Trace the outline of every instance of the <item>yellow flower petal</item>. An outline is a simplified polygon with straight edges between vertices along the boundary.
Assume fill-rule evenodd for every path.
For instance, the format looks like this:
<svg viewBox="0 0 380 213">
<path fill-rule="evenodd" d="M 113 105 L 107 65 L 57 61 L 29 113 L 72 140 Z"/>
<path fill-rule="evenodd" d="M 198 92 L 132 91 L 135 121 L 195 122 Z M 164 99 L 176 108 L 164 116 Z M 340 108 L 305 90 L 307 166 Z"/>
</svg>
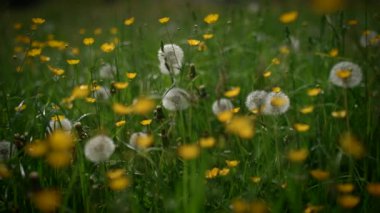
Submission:
<svg viewBox="0 0 380 213">
<path fill-rule="evenodd" d="M 117 122 L 114 124 L 118 127 L 124 126 L 126 123 L 126 121 L 125 120 L 121 120 Z"/>
<path fill-rule="evenodd" d="M 195 39 L 188 39 L 187 42 L 190 46 L 196 46 L 200 44 L 200 41 Z"/>
<path fill-rule="evenodd" d="M 211 13 L 213 14 L 209 14 L 204 18 L 204 22 L 208 24 L 212 24 L 217 22 L 219 18 L 219 14 L 215 13 Z"/>
<path fill-rule="evenodd" d="M 128 82 L 117 82 L 113 83 L 113 85 L 116 89 L 121 90 L 127 88 L 129 84 Z"/>
<path fill-rule="evenodd" d="M 289 12 L 283 13 L 279 18 L 280 21 L 285 24 L 291 23 L 295 21 L 298 17 L 298 11 L 291 11 Z"/>
<path fill-rule="evenodd" d="M 152 123 L 152 119 L 144 119 L 146 120 L 142 120 L 140 123 L 141 125 L 146 126 L 151 124 Z"/>
<path fill-rule="evenodd" d="M 200 152 L 199 146 L 195 144 L 183 144 L 185 145 L 181 145 L 178 149 L 178 155 L 185 160 L 191 160 L 197 158 L 199 156 Z"/>
<path fill-rule="evenodd" d="M 137 75 L 137 73 L 128 73 L 130 72 L 126 73 L 127 78 L 130 79 L 134 79 Z"/>
<path fill-rule="evenodd" d="M 74 65 L 79 64 L 80 60 L 78 59 L 69 59 L 67 60 L 66 60 L 69 65 Z"/>
<path fill-rule="evenodd" d="M 134 17 L 130 17 L 130 18 L 124 20 L 124 25 L 129 26 L 133 24 L 135 20 L 135 18 Z"/>
<path fill-rule="evenodd" d="M 295 123 L 297 124 L 293 124 L 295 125 L 293 126 L 296 131 L 299 132 L 306 132 L 310 129 L 310 125 L 302 123 Z"/>
<path fill-rule="evenodd" d="M 170 20 L 170 18 L 168 17 L 163 17 L 159 19 L 159 23 L 164 24 L 168 23 Z"/>
<path fill-rule="evenodd" d="M 238 96 L 240 93 L 240 87 L 233 87 L 233 88 L 225 92 L 224 95 L 225 96 L 229 98 L 232 98 Z"/>
</svg>

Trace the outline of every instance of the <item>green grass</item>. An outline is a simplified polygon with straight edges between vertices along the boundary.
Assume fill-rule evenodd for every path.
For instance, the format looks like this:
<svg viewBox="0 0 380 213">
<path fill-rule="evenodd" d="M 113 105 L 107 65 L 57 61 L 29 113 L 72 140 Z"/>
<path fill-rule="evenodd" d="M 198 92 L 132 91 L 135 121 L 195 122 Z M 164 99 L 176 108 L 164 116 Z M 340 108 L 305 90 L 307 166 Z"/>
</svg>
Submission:
<svg viewBox="0 0 380 213">
<path fill-rule="evenodd" d="M 17 155 L 1 163 L 12 173 L 9 177 L 0 177 L 0 212 L 39 212 L 32 200 L 41 189 L 56 189 L 61 196 L 58 212 L 224 212 L 237 211 L 237 200 L 246 206 L 255 201 L 263 201 L 270 212 L 303 212 L 309 204 L 323 207 L 322 212 L 377 212 L 380 208 L 377 197 L 367 191 L 367 183 L 380 183 L 379 106 L 379 45 L 365 48 L 360 46 L 359 41 L 362 32 L 369 29 L 379 32 L 379 12 L 375 10 L 379 3 L 367 2 L 329 15 L 318 15 L 297 1 L 277 2 L 261 1 L 258 13 L 249 12 L 245 1 L 227 5 L 217 1 L 206 3 L 165 2 L 161 5 L 147 1 L 122 1 L 107 5 L 99 1 L 74 4 L 70 1 L 61 4 L 47 3 L 21 11 L 6 9 L 1 16 L 0 39 L 1 90 L 0 139 L 9 141 L 18 146 Z M 111 109 L 114 103 L 131 104 L 136 97 L 152 95 L 161 106 L 160 98 L 172 84 L 172 78 L 159 72 L 157 54 L 161 43 L 176 43 L 184 49 L 185 57 L 181 74 L 175 77 L 177 86 L 186 89 L 195 99 L 189 109 L 179 112 L 171 112 L 163 109 L 163 119 L 158 119 L 153 112 L 143 115 L 118 115 Z M 82 131 L 73 127 L 72 133 L 76 136 L 72 163 L 56 170 L 45 161 L 46 157 L 33 158 L 24 151 L 24 146 L 38 139 L 48 138 L 47 127 L 52 116 L 63 115 L 73 123 L 81 121 Z M 255 134 L 252 139 L 244 139 L 225 131 L 225 127 L 212 112 L 211 104 L 226 91 L 235 86 L 242 88 L 240 94 L 231 99 L 235 107 L 240 107 L 239 115 L 250 118 L 255 127 Z M 285 114 L 277 116 L 254 115 L 244 106 L 246 95 L 253 90 L 270 90 L 277 86 L 289 96 L 292 105 Z M 130 82 L 125 90 L 115 90 L 110 99 L 89 103 L 82 99 L 74 100 L 71 107 L 61 101 L 71 95 L 73 88 L 81 84 L 90 85 L 94 83 L 110 88 L 113 81 Z M 355 62 L 363 69 L 363 82 L 357 87 L 346 90 L 333 85 L 327 80 L 333 65 L 344 60 Z M 88 139 L 99 134 L 105 134 L 113 139 L 117 147 L 109 161 L 96 164 L 86 160 L 83 148 Z M 19 57 L 31 49 L 31 45 L 17 42 L 15 38 L 19 35 L 27 36 L 33 41 L 46 42 L 50 33 L 55 39 L 65 41 L 68 45 L 62 50 L 45 46 L 41 54 L 51 57 L 49 62 L 41 62 L 38 57 Z M 201 149 L 200 155 L 195 160 L 184 160 L 176 152 L 181 145 L 195 143 L 204 136 L 212 136 L 217 142 L 212 149 Z M 364 156 L 358 159 L 345 152 L 339 144 L 339 137 L 346 131 L 352 132 L 366 151 Z M 352 183 L 355 187 L 351 194 L 361 199 L 353 209 L 345 209 L 336 202 L 343 194 L 336 189 L 337 183 Z M 145 151 L 135 151 L 128 146 L 130 134 L 140 131 L 151 133 L 155 139 L 153 145 Z M 131 182 L 123 191 L 110 190 L 106 171 L 122 168 Z M 225 175 L 206 180 L 205 173 L 213 168 L 227 168 L 225 160 L 236 160 L 240 162 Z M 116 79 L 106 80 L 99 78 L 98 70 L 104 61 L 117 67 Z M 294 163 L 287 158 L 288 151 L 305 147 L 310 153 L 304 162 Z M 201 40 L 204 33 L 214 33 L 214 38 L 204 41 L 208 49 L 201 51 L 186 44 L 189 38 Z M 294 23 L 282 24 L 278 19 L 281 13 L 297 9 L 300 15 Z M 115 38 L 120 41 L 112 52 L 106 54 L 100 50 L 100 45 Z M 331 176 L 325 180 L 319 181 L 310 175 L 310 171 L 318 168 L 328 171 Z M 33 32 L 29 28 L 33 17 L 46 17 L 46 22 Z M 209 25 L 203 22 L 205 15 L 216 12 L 221 15 L 217 23 Z M 306 132 L 294 132 L 293 125 L 298 122 L 309 124 L 311 129 Z M 48 68 L 47 64 L 64 69 L 64 76 L 55 76 Z M 323 92 L 316 97 L 309 97 L 306 90 L 320 86 Z M 332 117 L 331 112 L 346 109 L 349 115 L 342 119 Z M 306 115 L 298 111 L 306 105 L 314 105 L 314 112 Z M 93 37 L 96 41 L 91 47 L 82 44 L 83 37 Z M 123 24 L 124 18 L 136 17 L 135 23 L 129 27 Z M 294 37 L 300 41 L 299 50 L 292 48 L 290 39 Z M 196 78 L 189 78 L 190 64 L 195 64 Z M 171 19 L 167 25 L 162 25 L 157 20 L 168 15 Z M 23 101 L 27 108 L 19 113 L 13 109 Z M 137 78 L 130 80 L 125 77 L 125 72 L 137 72 Z M 68 65 L 66 59 L 80 59 L 79 65 Z M 340 51 L 336 58 L 327 54 L 335 47 Z M 290 54 L 279 53 L 280 46 L 288 46 Z M 347 20 L 358 19 L 358 26 L 348 26 Z M 199 89 L 204 84 L 207 97 L 200 96 Z M 142 126 L 140 120 L 153 119 L 150 125 Z M 14 30 L 15 22 L 24 24 L 20 30 Z M 126 125 L 115 127 L 116 122 L 125 119 Z M 38 172 L 38 180 L 29 177 L 32 172 Z M 253 175 L 262 178 L 257 184 L 252 181 Z M 109 30 L 114 26 L 119 31 L 113 36 Z M 267 78 L 262 77 L 267 69 L 273 74 Z M 93 35 L 96 28 L 102 28 L 101 35 Z M 274 57 L 282 62 L 278 65 L 271 64 Z M 22 51 L 16 55 L 14 47 L 21 47 Z M 80 49 L 78 54 L 72 54 L 73 47 Z M 81 28 L 86 30 L 84 34 L 78 34 Z M 23 72 L 15 72 L 20 65 Z"/>
</svg>

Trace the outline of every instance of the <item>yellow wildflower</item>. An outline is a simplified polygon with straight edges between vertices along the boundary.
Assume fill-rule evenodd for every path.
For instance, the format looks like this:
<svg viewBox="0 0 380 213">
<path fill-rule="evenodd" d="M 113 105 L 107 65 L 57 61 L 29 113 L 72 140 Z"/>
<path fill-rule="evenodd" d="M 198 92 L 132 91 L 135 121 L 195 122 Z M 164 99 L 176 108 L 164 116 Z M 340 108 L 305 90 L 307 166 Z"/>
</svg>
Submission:
<svg viewBox="0 0 380 213">
<path fill-rule="evenodd" d="M 217 22 L 219 18 L 219 14 L 215 13 L 211 13 L 213 14 L 209 14 L 204 18 L 204 22 L 208 24 L 212 24 Z"/>
<path fill-rule="evenodd" d="M 61 130 L 56 130 L 49 136 L 48 141 L 51 149 L 56 150 L 66 150 L 70 149 L 74 146 L 74 142 L 72 136 L 69 134 Z"/>
<path fill-rule="evenodd" d="M 111 52 L 115 49 L 115 44 L 113 43 L 108 42 L 110 43 L 105 42 L 107 43 L 103 43 L 100 48 L 101 48 L 102 51 L 106 53 L 110 53 Z"/>
<path fill-rule="evenodd" d="M 300 109 L 300 112 L 303 114 L 308 114 L 313 112 L 314 108 L 314 106 L 310 105 L 311 106 L 306 106 Z"/>
<path fill-rule="evenodd" d="M 40 56 L 40 60 L 43 64 L 45 62 L 49 62 L 50 61 L 50 57 L 42 55 Z"/>
<path fill-rule="evenodd" d="M 329 53 L 330 57 L 334 57 L 338 56 L 339 52 L 340 51 L 336 48 L 334 48 L 330 50 Z"/>
<path fill-rule="evenodd" d="M 209 33 L 205 34 L 203 34 L 203 39 L 206 40 L 212 39 L 214 36 L 213 34 Z"/>
<path fill-rule="evenodd" d="M 276 93 L 280 93 L 281 92 L 281 88 L 279 87 L 274 87 L 273 86 L 272 91 Z"/>
<path fill-rule="evenodd" d="M 334 111 L 331 113 L 332 117 L 337 118 L 345 118 L 347 115 L 347 111 L 345 110 L 341 110 L 339 111 Z"/>
<path fill-rule="evenodd" d="M 70 65 L 74 65 L 79 64 L 80 60 L 78 59 L 69 59 L 65 61 Z"/>
<path fill-rule="evenodd" d="M 58 209 L 61 204 L 61 196 L 59 192 L 53 189 L 44 189 L 42 190 L 32 194 L 31 200 L 36 207 L 38 209 L 42 212 L 54 212 Z"/>
<path fill-rule="evenodd" d="M 126 75 L 128 79 L 134 79 L 137 75 L 137 73 L 133 73 L 127 72 Z"/>
<path fill-rule="evenodd" d="M 235 116 L 237 117 L 233 117 L 229 123 L 227 123 L 226 127 L 226 131 L 233 134 L 237 135 L 242 138 L 245 139 L 249 139 L 253 137 L 255 132 L 254 133 L 254 128 L 253 124 L 249 118 L 247 117 L 239 116 Z"/>
<path fill-rule="evenodd" d="M 339 192 L 344 193 L 349 193 L 353 192 L 353 191 L 355 187 L 352 183 L 340 183 L 336 185 L 336 188 Z"/>
<path fill-rule="evenodd" d="M 195 39 L 188 39 L 187 42 L 190 46 L 196 46 L 200 44 L 200 41 Z"/>
<path fill-rule="evenodd" d="M 270 77 L 272 73 L 270 72 L 272 71 L 266 71 L 263 73 L 263 77 L 266 78 Z"/>
<path fill-rule="evenodd" d="M 42 50 L 41 48 L 32 48 L 34 49 L 30 49 L 27 54 L 28 54 L 28 56 L 32 57 L 39 56 L 41 54 Z"/>
<path fill-rule="evenodd" d="M 330 177 L 330 173 L 327 171 L 320 169 L 315 169 L 310 171 L 310 175 L 315 179 L 319 181 L 323 181 L 328 179 Z"/>
<path fill-rule="evenodd" d="M 52 72 L 54 73 L 52 74 L 59 76 L 64 74 L 66 72 L 61 68 L 54 67 L 50 65 L 48 65 L 48 69 Z"/>
<path fill-rule="evenodd" d="M 261 182 L 261 177 L 257 176 L 252 176 L 251 179 L 253 183 L 257 183 Z"/>
<path fill-rule="evenodd" d="M 227 98 L 232 98 L 238 96 L 240 93 L 240 87 L 234 87 L 224 93 L 224 96 L 229 97 Z"/>
<path fill-rule="evenodd" d="M 71 97 L 72 99 L 83 98 L 87 97 L 89 94 L 90 93 L 88 85 L 78 85 L 80 86 L 76 86 L 72 91 Z"/>
<path fill-rule="evenodd" d="M 164 24 L 168 23 L 170 20 L 170 18 L 168 17 L 163 17 L 159 19 L 159 23 Z"/>
<path fill-rule="evenodd" d="M 226 163 L 228 167 L 232 168 L 237 166 L 240 162 L 241 161 L 233 160 L 226 160 L 225 163 Z"/>
<path fill-rule="evenodd" d="M 234 115 L 232 111 L 228 110 L 227 110 L 225 111 L 224 111 L 218 114 L 217 117 L 220 122 L 225 122 L 223 123 L 230 121 L 232 119 L 233 115 Z"/>
<path fill-rule="evenodd" d="M 72 159 L 72 155 L 70 152 L 66 151 L 51 151 L 53 152 L 49 152 L 46 159 L 48 164 L 53 167 L 56 168 L 61 168 L 66 166 L 70 164 Z"/>
<path fill-rule="evenodd" d="M 279 58 L 273 58 L 271 62 L 271 63 L 275 65 L 279 65 L 281 62 Z"/>
<path fill-rule="evenodd" d="M 92 45 L 95 41 L 94 38 L 90 37 L 87 37 L 83 39 L 83 44 L 87 46 L 88 46 Z"/>
<path fill-rule="evenodd" d="M 214 146 L 216 142 L 215 138 L 211 137 L 203 137 L 205 138 L 201 138 L 199 141 L 199 143 L 200 147 L 205 148 L 210 148 Z"/>
<path fill-rule="evenodd" d="M 131 107 L 125 106 L 122 104 L 118 103 L 114 103 L 113 106 L 113 111 L 118 114 L 125 115 L 125 114 L 129 114 L 134 110 Z"/>
<path fill-rule="evenodd" d="M 124 176 L 125 174 L 125 170 L 123 169 L 115 169 L 107 171 L 107 177 L 112 180 L 112 179 L 116 179 Z"/>
<path fill-rule="evenodd" d="M 121 120 L 117 122 L 114 124 L 118 127 L 124 126 L 126 123 L 126 121 L 125 120 Z"/>
<path fill-rule="evenodd" d="M 133 105 L 133 111 L 134 113 L 144 115 L 149 113 L 153 111 L 153 110 L 156 106 L 156 104 L 154 100 L 150 98 L 144 97 L 140 97 Z"/>
<path fill-rule="evenodd" d="M 312 88 L 307 90 L 307 95 L 312 97 L 315 96 L 319 95 L 322 91 L 321 88 Z"/>
<path fill-rule="evenodd" d="M 121 90 L 127 88 L 129 84 L 128 82 L 117 82 L 113 83 L 113 85 L 116 89 Z"/>
<path fill-rule="evenodd" d="M 368 183 L 366 188 L 367 188 L 368 193 L 374 196 L 375 196 L 379 197 L 380 195 L 380 183 Z"/>
<path fill-rule="evenodd" d="M 300 148 L 302 149 L 298 149 L 290 150 L 288 153 L 288 159 L 293 162 L 297 162 L 296 163 L 305 161 L 308 156 L 309 152 L 306 148 Z"/>
<path fill-rule="evenodd" d="M 29 143 L 25 146 L 24 150 L 25 149 L 26 154 L 32 157 L 36 157 L 35 158 L 43 156 L 48 150 L 48 146 L 46 142 L 40 140 L 36 140 L 31 143 Z"/>
<path fill-rule="evenodd" d="M 124 20 L 124 25 L 129 26 L 130 26 L 134 23 L 135 19 L 134 17 L 130 17 L 130 18 Z"/>
<path fill-rule="evenodd" d="M 145 149 L 151 146 L 153 143 L 154 142 L 153 137 L 152 135 L 139 135 L 137 139 L 136 144 L 139 149 Z"/>
<path fill-rule="evenodd" d="M 350 209 L 353 208 L 358 205 L 360 201 L 360 197 L 352 195 L 342 195 L 337 198 L 337 203 L 344 208 Z"/>
<path fill-rule="evenodd" d="M 218 171 L 220 172 L 218 174 L 221 176 L 226 176 L 230 171 L 230 169 L 228 168 L 224 168 Z"/>
<path fill-rule="evenodd" d="M 152 119 L 144 119 L 146 120 L 142 120 L 140 123 L 141 125 L 146 126 L 151 124 L 152 123 Z"/>
<path fill-rule="evenodd" d="M 358 159 L 363 157 L 365 154 L 365 150 L 362 144 L 352 133 L 348 132 L 341 134 L 339 142 L 342 149 L 346 154 L 353 156 L 353 157 Z"/>
<path fill-rule="evenodd" d="M 282 23 L 287 24 L 294 22 L 298 17 L 298 11 L 291 11 L 289 12 L 283 13 L 280 17 L 279 19 Z"/>
<path fill-rule="evenodd" d="M 302 123 L 295 123 L 297 124 L 293 124 L 295 125 L 293 126 L 296 131 L 299 132 L 306 132 L 310 129 L 310 125 Z"/>
<path fill-rule="evenodd" d="M 35 24 L 39 25 L 45 23 L 45 19 L 41 18 L 32 18 L 32 22 Z"/>
<path fill-rule="evenodd" d="M 109 186 L 111 190 L 118 191 L 124 190 L 126 188 L 130 185 L 130 180 L 126 177 L 122 176 L 124 177 L 120 177 L 115 179 L 111 179 L 110 183 L 109 181 Z"/>
<path fill-rule="evenodd" d="M 183 144 L 185 145 L 181 145 L 178 149 L 178 155 L 185 160 L 190 160 L 194 159 L 198 157 L 200 153 L 200 149 L 199 149 L 198 145 L 194 144 Z"/>
<path fill-rule="evenodd" d="M 206 177 L 208 179 L 212 179 L 218 176 L 220 169 L 215 167 L 214 168 L 210 170 L 206 170 L 205 178 Z"/>
<path fill-rule="evenodd" d="M 286 46 L 281 46 L 279 50 L 280 50 L 280 53 L 286 55 L 290 53 L 290 51 L 288 47 Z"/>
</svg>

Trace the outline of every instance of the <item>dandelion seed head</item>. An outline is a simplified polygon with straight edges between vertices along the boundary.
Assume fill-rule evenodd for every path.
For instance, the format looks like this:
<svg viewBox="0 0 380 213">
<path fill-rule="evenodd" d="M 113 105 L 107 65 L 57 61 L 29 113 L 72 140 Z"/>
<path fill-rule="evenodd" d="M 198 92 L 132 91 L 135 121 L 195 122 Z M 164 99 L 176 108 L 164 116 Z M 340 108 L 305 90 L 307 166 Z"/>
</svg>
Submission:
<svg viewBox="0 0 380 213">
<path fill-rule="evenodd" d="M 5 141 L 1 141 L 0 144 L 0 162 L 5 161 L 13 157 L 17 153 L 17 149 L 15 145 L 16 144 L 11 144 L 11 142 Z"/>
<path fill-rule="evenodd" d="M 108 88 L 104 87 L 100 86 L 102 87 L 97 88 L 94 92 L 94 97 L 99 100 L 108 100 L 110 98 L 111 94 L 110 90 Z"/>
<path fill-rule="evenodd" d="M 177 88 L 172 88 L 165 94 L 162 100 L 162 104 L 165 109 L 172 111 L 178 111 L 187 109 L 190 105 L 190 98 L 191 98 L 187 91 L 183 90 L 185 89 Z"/>
<path fill-rule="evenodd" d="M 92 138 L 88 141 L 87 142 L 85 146 L 85 155 L 87 159 L 95 163 L 104 161 L 108 160 L 113 153 L 115 149 L 115 146 L 113 140 L 107 136 L 103 135 L 99 135 Z"/>
<path fill-rule="evenodd" d="M 71 121 L 66 118 L 62 117 L 64 118 L 55 119 L 55 117 L 49 121 L 49 127 L 48 125 L 47 130 L 50 134 L 53 131 L 61 129 L 62 130 L 66 132 L 70 132 L 72 128 L 72 124 Z"/>
<path fill-rule="evenodd" d="M 249 94 L 246 98 L 246 100 L 245 104 L 248 109 L 248 110 L 253 111 L 260 111 L 263 106 L 265 102 L 265 99 L 268 93 L 266 91 L 258 90 L 250 93 Z"/>
<path fill-rule="evenodd" d="M 219 115 L 221 112 L 228 111 L 232 110 L 234 107 L 232 103 L 229 99 L 223 98 L 220 99 L 215 101 L 212 106 L 212 110 L 215 115 Z"/>
<path fill-rule="evenodd" d="M 268 93 L 265 99 L 264 104 L 263 110 L 263 114 L 270 115 L 277 115 L 285 113 L 289 108 L 290 106 L 290 101 L 288 97 L 285 93 L 281 92 L 271 92 L 269 93 Z"/>
<path fill-rule="evenodd" d="M 360 38 L 360 45 L 363 47 L 375 46 L 379 44 L 380 42 L 379 38 L 378 40 L 378 36 L 377 32 L 369 30 L 363 32 Z"/>
<path fill-rule="evenodd" d="M 105 79 L 112 79 L 116 73 L 116 67 L 112 65 L 108 64 L 110 63 L 106 63 L 102 65 L 99 70 L 99 74 L 100 78 Z"/>
<path fill-rule="evenodd" d="M 333 67 L 330 72 L 329 81 L 335 85 L 338 86 L 345 88 L 352 88 L 358 86 L 362 80 L 362 71 L 360 67 L 358 65 L 348 61 L 342 61 L 344 62 L 340 62 L 333 66 Z"/>
<path fill-rule="evenodd" d="M 184 56 L 184 52 L 183 52 L 182 48 L 175 44 L 167 44 L 162 47 L 164 48 L 160 48 L 158 52 L 158 58 L 160 63 L 159 67 L 162 74 L 168 75 L 172 74 L 176 75 L 180 73 L 180 69 L 181 69 Z"/>
</svg>

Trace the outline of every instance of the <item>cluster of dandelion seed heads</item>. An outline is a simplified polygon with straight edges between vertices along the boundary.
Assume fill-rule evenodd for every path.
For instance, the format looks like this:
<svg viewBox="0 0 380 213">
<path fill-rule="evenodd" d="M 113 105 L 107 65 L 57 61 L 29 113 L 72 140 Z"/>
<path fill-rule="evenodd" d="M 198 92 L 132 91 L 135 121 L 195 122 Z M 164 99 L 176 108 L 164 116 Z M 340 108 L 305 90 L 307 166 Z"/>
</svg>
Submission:
<svg viewBox="0 0 380 213">
<path fill-rule="evenodd" d="M 220 99 L 215 101 L 212 106 L 212 110 L 215 115 L 221 114 L 220 113 L 225 111 L 232 110 L 234 107 L 232 103 L 229 99 L 223 98 Z"/>
<path fill-rule="evenodd" d="M 361 83 L 362 79 L 362 71 L 360 67 L 356 64 L 348 61 L 342 61 L 344 62 L 340 62 L 333 66 L 333 67 L 330 72 L 329 81 L 335 85 L 338 86 L 345 88 L 352 88 L 357 86 Z M 340 74 L 343 72 L 347 72 L 344 76 Z"/>
<path fill-rule="evenodd" d="M 99 135 L 94 137 L 87 141 L 85 145 L 85 155 L 87 159 L 95 163 L 102 162 L 108 160 L 113 153 L 115 149 L 115 146 L 113 140 L 107 136 L 103 135 Z"/>
<path fill-rule="evenodd" d="M 167 44 L 158 50 L 158 58 L 160 63 L 159 67 L 161 72 L 162 73 L 166 75 L 178 75 L 182 66 L 183 59 L 184 57 L 184 53 L 182 49 L 178 45 L 174 44 Z"/>
<path fill-rule="evenodd" d="M 186 90 L 179 88 L 177 88 L 175 87 L 166 92 L 162 100 L 162 104 L 164 108 L 170 111 L 179 111 L 187 109 L 190 105 L 190 100 L 191 98 L 189 94 Z"/>
<path fill-rule="evenodd" d="M 265 101 L 266 95 L 267 97 L 267 92 L 262 90 L 256 90 L 258 91 L 253 91 L 247 95 L 245 104 L 248 110 L 252 111 L 259 110 L 263 107 Z"/>
</svg>

